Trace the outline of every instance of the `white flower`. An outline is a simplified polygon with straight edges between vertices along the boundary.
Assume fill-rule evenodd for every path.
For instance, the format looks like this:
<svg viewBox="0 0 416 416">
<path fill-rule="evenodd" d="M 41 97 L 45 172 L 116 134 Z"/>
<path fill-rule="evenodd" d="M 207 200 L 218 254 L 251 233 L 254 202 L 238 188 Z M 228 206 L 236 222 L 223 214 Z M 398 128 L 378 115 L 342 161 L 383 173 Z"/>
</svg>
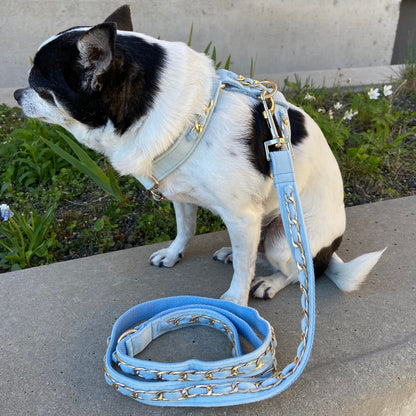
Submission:
<svg viewBox="0 0 416 416">
<path fill-rule="evenodd" d="M 386 97 L 392 94 L 392 85 L 384 85 L 383 92 L 384 96 L 386 96 Z"/>
<path fill-rule="evenodd" d="M 333 119 L 333 113 L 332 109 L 329 109 L 328 112 L 329 117 L 332 121 Z"/>
<path fill-rule="evenodd" d="M 314 101 L 316 98 L 312 95 L 308 93 L 307 92 L 304 98 L 306 100 Z"/>
<path fill-rule="evenodd" d="M 334 103 L 334 109 L 337 110 L 341 109 L 343 105 L 339 102 L 338 101 L 335 105 Z"/>
<path fill-rule="evenodd" d="M 369 98 L 372 99 L 377 100 L 380 95 L 379 90 L 378 88 L 375 89 L 371 88 L 368 93 Z"/>
<path fill-rule="evenodd" d="M 350 109 L 351 110 L 346 111 L 344 115 L 343 120 L 347 119 L 350 120 L 356 115 L 358 114 L 358 111 L 354 111 Z"/>
<path fill-rule="evenodd" d="M 9 206 L 10 205 L 5 204 L 1 204 L 0 207 L 0 215 L 4 222 L 5 221 L 6 221 L 14 215 Z"/>
</svg>

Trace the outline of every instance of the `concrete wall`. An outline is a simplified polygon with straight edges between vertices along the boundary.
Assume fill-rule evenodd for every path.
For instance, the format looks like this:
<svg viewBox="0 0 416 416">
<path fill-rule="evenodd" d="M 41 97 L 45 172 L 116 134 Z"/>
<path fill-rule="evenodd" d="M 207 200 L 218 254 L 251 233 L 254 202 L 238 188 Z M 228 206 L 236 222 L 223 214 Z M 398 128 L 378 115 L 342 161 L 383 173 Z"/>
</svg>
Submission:
<svg viewBox="0 0 416 416">
<path fill-rule="evenodd" d="M 400 7 L 400 14 L 397 31 L 392 60 L 393 64 L 407 63 L 410 60 L 416 60 L 416 0 L 402 0 Z"/>
<path fill-rule="evenodd" d="M 184 0 L 130 0 L 135 30 L 165 39 L 187 41 L 192 22 L 194 26 L 193 48 L 203 51 L 210 40 L 216 45 L 218 58 L 224 61 L 231 52 L 233 71 L 249 74 L 251 57 L 257 58 L 256 73 L 278 73 L 295 71 L 353 67 L 376 66 L 390 64 L 399 14 L 400 0 L 206 0 L 188 1 Z M 26 0 L 0 0 L 0 88 L 20 86 L 25 84 L 29 67 L 29 56 L 33 57 L 39 44 L 55 33 L 76 25 L 92 25 L 100 22 L 116 8 L 122 4 L 124 0 L 50 0 L 46 1 Z"/>
</svg>

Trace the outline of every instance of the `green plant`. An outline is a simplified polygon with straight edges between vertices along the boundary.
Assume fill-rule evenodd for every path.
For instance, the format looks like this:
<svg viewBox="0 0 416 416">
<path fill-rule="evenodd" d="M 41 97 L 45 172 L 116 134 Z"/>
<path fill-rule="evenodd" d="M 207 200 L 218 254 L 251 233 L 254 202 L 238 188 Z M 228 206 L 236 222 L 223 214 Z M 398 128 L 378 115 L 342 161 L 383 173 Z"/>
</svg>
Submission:
<svg viewBox="0 0 416 416">
<path fill-rule="evenodd" d="M 205 54 L 209 56 L 210 54 L 211 53 L 211 58 L 214 64 L 215 69 L 217 70 L 221 67 L 222 63 L 222 61 L 217 62 L 217 55 L 216 48 L 217 47 L 213 46 L 212 53 L 210 51 L 212 46 L 212 42 L 211 40 L 204 51 Z M 224 69 L 228 70 L 230 69 L 231 59 L 231 55 L 230 53 L 223 67 Z"/>
<path fill-rule="evenodd" d="M 304 85 L 299 78 L 295 78 L 295 82 L 290 82 L 286 79 L 285 88 L 286 96 L 299 105 L 317 122 L 325 135 L 340 165 L 344 179 L 347 199 L 357 200 L 360 193 L 371 187 L 381 196 L 391 197 L 391 191 L 399 185 L 393 183 L 393 178 L 385 177 L 385 172 L 390 171 L 406 170 L 414 150 L 410 144 L 414 139 L 416 131 L 416 125 L 412 124 L 410 114 L 403 111 L 401 107 L 402 100 L 397 96 L 401 86 L 386 85 L 379 87 L 372 87 L 359 92 L 348 90 L 320 88 L 313 88 L 310 84 L 308 79 Z"/>
<path fill-rule="evenodd" d="M 0 166 L 0 176 L 3 176 L 1 191 L 12 188 L 13 182 L 26 188 L 31 186 L 42 185 L 50 182 L 52 177 L 56 175 L 63 167 L 67 166 L 66 162 L 45 146 L 41 140 L 42 136 L 50 137 L 53 141 L 59 138 L 56 128 L 36 120 L 28 120 L 24 121 L 23 126 L 12 131 L 4 140 L 0 149 L 0 158 L 4 163 Z"/>
<path fill-rule="evenodd" d="M 114 170 L 108 165 L 107 170 L 108 176 L 101 170 L 97 164 L 79 144 L 66 133 L 62 131 L 58 130 L 59 135 L 71 149 L 76 154 L 77 158 L 72 155 L 57 144 L 41 136 L 38 137 L 53 150 L 53 151 L 64 159 L 73 166 L 83 172 L 98 184 L 101 188 L 120 202 L 124 200 L 124 198 L 117 181 Z"/>
<path fill-rule="evenodd" d="M 50 207 L 44 215 L 40 215 L 38 212 L 25 210 L 25 213 L 17 213 L 15 216 L 7 204 L 1 204 L 0 240 L 0 244 L 6 251 L 0 254 L 3 265 L 10 264 L 11 270 L 32 266 L 34 257 L 43 258 L 47 261 L 51 261 L 52 257 L 50 250 L 56 244 L 55 235 L 50 229 L 54 216 L 55 206 Z"/>
<path fill-rule="evenodd" d="M 210 41 L 204 51 L 204 53 L 208 56 L 210 56 L 210 52 L 211 54 L 211 58 L 213 61 L 214 65 L 217 71 L 221 66 L 223 62 L 217 62 L 217 53 L 216 48 L 217 47 L 213 46 L 212 53 L 211 51 L 212 41 Z M 192 23 L 188 39 L 187 45 L 190 47 L 192 43 L 193 31 L 193 23 Z M 224 69 L 228 70 L 230 69 L 231 61 L 231 55 L 230 53 L 224 65 Z"/>
<path fill-rule="evenodd" d="M 249 76 L 250 78 L 254 78 L 255 70 L 256 70 L 257 60 L 257 53 L 256 56 L 253 60 L 253 57 L 251 57 L 250 67 L 250 71 Z"/>
</svg>

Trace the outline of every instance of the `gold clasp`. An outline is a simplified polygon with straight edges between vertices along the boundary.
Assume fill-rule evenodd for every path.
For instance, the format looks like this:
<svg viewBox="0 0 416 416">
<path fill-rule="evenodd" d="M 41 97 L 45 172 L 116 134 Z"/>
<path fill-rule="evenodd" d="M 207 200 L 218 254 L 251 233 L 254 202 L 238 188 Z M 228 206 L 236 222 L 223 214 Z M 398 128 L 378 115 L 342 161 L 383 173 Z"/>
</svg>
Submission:
<svg viewBox="0 0 416 416">
<path fill-rule="evenodd" d="M 280 137 L 276 126 L 274 117 L 275 105 L 274 96 L 278 90 L 277 84 L 272 81 L 262 81 L 261 84 L 266 88 L 270 84 L 272 91 L 268 91 L 267 89 L 262 90 L 259 98 L 262 102 L 264 107 L 263 116 L 266 120 L 272 136 L 272 139 L 264 143 L 265 153 L 267 161 L 270 161 L 270 147 L 274 146 L 275 150 L 280 150 L 283 146 L 287 146 L 287 147 L 293 157 L 293 149 L 291 145 L 290 138 Z M 285 125 L 288 121 L 282 118 L 283 122 Z"/>
<path fill-rule="evenodd" d="M 152 174 L 150 177 L 153 182 L 154 182 L 154 186 L 151 188 L 149 190 L 156 201 L 168 200 L 161 194 L 161 193 L 157 191 L 159 187 L 159 182 Z"/>
</svg>

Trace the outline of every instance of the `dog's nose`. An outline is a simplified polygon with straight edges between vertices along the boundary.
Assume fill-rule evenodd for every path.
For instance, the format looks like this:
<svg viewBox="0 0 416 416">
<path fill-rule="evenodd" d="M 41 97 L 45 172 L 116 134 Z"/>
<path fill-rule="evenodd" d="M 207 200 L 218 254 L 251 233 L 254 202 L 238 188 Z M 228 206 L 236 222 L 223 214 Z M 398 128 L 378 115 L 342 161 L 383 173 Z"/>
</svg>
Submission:
<svg viewBox="0 0 416 416">
<path fill-rule="evenodd" d="M 19 89 L 14 92 L 14 97 L 16 101 L 17 101 L 20 106 L 21 104 L 21 100 L 23 95 L 24 89 Z"/>
</svg>

